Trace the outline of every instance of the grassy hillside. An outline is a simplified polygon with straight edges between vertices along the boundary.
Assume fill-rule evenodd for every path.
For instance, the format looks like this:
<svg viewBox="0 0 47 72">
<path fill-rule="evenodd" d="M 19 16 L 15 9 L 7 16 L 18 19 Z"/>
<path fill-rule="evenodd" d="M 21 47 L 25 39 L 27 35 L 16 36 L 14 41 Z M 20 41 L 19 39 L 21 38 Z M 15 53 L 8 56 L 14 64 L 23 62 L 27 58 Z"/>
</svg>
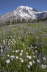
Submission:
<svg viewBox="0 0 47 72">
<path fill-rule="evenodd" d="M 39 23 L 22 23 L 10 25 L 0 26 L 0 72 L 2 71 L 3 72 L 47 72 L 47 21 L 42 22 L 41 20 Z"/>
</svg>

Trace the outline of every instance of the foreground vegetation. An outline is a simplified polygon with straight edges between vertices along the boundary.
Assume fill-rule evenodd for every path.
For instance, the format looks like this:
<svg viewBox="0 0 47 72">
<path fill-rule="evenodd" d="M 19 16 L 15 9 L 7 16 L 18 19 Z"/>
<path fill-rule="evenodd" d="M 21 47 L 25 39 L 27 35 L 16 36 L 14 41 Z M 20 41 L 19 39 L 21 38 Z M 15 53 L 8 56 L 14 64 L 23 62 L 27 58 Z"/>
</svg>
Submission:
<svg viewBox="0 0 47 72">
<path fill-rule="evenodd" d="M 45 25 L 41 23 L 42 24 L 38 23 L 39 24 L 35 23 L 37 24 L 22 24 L 10 25 L 2 27 L 0 27 L 0 72 L 47 72 L 47 29 L 46 25 Z"/>
</svg>

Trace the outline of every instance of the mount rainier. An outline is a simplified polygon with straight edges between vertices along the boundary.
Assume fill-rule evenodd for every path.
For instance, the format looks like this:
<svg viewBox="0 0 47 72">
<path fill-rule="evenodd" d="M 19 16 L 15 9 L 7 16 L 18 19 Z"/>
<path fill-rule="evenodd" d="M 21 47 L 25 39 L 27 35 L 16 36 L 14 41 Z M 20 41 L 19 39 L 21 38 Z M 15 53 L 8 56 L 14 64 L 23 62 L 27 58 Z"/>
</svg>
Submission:
<svg viewBox="0 0 47 72">
<path fill-rule="evenodd" d="M 19 6 L 17 9 L 7 13 L 1 16 L 0 17 L 0 23 L 4 23 L 9 21 L 13 22 L 11 21 L 20 22 L 31 22 L 35 20 L 46 19 L 47 17 L 47 11 L 39 11 L 34 8 L 26 6 Z"/>
</svg>

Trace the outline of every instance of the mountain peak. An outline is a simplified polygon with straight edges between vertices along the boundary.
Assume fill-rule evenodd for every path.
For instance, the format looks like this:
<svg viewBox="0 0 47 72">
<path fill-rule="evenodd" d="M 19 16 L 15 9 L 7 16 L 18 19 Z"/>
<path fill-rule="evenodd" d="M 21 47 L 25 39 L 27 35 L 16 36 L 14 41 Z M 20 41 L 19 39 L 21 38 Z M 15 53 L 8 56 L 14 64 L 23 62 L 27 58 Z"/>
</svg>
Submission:
<svg viewBox="0 0 47 72">
<path fill-rule="evenodd" d="M 24 10 L 28 10 L 35 11 L 39 11 L 34 8 L 27 6 L 20 6 L 15 10 L 22 10 L 20 9 Z"/>
<path fill-rule="evenodd" d="M 34 8 L 27 6 L 20 6 L 17 8 L 21 8 L 24 9 L 22 8 L 30 9 L 28 8 L 32 9 Z"/>
<path fill-rule="evenodd" d="M 23 22 L 21 21 L 25 22 L 29 22 L 27 21 L 32 22 L 32 20 L 36 20 L 43 19 L 47 18 L 47 11 L 42 11 L 44 12 L 39 11 L 34 8 L 26 6 L 19 6 L 17 9 L 4 15 L 0 17 L 0 22 L 10 21 L 11 19 L 11 21 L 15 20 L 17 22 L 18 21 Z"/>
</svg>

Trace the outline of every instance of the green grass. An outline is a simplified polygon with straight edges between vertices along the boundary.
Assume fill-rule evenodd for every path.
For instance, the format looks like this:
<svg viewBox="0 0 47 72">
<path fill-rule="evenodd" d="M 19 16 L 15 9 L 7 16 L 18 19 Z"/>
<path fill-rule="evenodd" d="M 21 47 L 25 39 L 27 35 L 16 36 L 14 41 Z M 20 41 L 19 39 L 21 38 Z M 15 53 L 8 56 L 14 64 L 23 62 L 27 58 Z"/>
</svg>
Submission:
<svg viewBox="0 0 47 72">
<path fill-rule="evenodd" d="M 42 69 L 41 66 L 41 64 L 39 64 L 38 65 L 37 60 L 39 56 L 37 56 L 38 54 L 38 52 L 42 52 L 43 54 L 47 56 L 47 36 L 45 38 L 46 33 L 47 34 L 47 30 L 46 25 L 40 22 L 41 23 L 36 24 L 38 23 L 32 24 L 25 24 L 27 23 L 23 24 L 9 25 L 8 26 L 0 27 L 0 47 L 2 47 L 2 46 L 6 48 L 7 46 L 9 49 L 9 51 L 7 51 L 2 55 L 4 56 L 0 56 L 0 71 L 6 72 L 4 71 L 9 72 L 47 72 L 47 67 L 46 69 Z M 6 61 L 7 60 L 9 59 L 10 61 L 11 62 L 7 64 Z M 16 57 L 12 59 L 11 56 L 12 56 Z M 37 51 L 37 52 L 34 51 L 38 50 Z M 33 63 L 34 60 L 35 63 Z M 47 62 L 47 61 L 45 62 L 46 64 Z M 31 64 L 28 63 L 31 62 Z M 17 57 L 19 58 L 16 58 Z"/>
</svg>

